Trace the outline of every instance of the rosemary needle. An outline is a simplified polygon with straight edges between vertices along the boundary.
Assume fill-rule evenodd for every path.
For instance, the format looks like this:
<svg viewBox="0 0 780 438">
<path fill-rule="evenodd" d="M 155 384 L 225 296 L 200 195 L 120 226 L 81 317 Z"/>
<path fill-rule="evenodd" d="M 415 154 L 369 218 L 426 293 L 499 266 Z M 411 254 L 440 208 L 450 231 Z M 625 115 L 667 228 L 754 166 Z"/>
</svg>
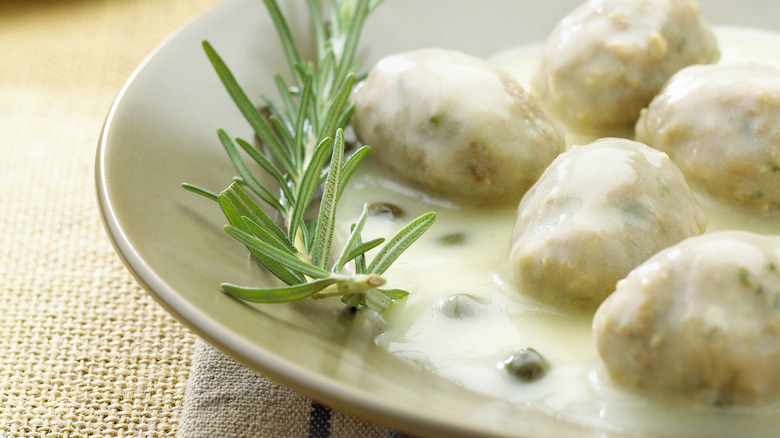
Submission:
<svg viewBox="0 0 780 438">
<path fill-rule="evenodd" d="M 355 53 L 366 17 L 382 0 L 330 0 L 327 20 L 318 0 L 306 0 L 313 25 L 317 51 L 316 62 L 304 61 L 276 0 L 263 0 L 280 38 L 292 76 L 290 85 L 278 73 L 274 78 L 280 97 L 278 102 L 262 96 L 268 113 L 264 113 L 250 100 L 216 50 L 205 40 L 203 47 L 221 81 L 262 145 L 258 147 L 240 138 L 233 139 L 223 130 L 217 130 L 218 138 L 239 175 L 219 194 L 185 182 L 183 187 L 217 202 L 228 220 L 226 233 L 243 244 L 265 268 L 287 285 L 279 287 L 250 287 L 224 283 L 221 289 L 234 297 L 251 302 L 276 303 L 303 299 L 342 296 L 342 301 L 349 307 L 363 306 L 381 313 L 395 300 L 407 295 L 407 291 L 381 288 L 386 283 L 381 274 L 434 223 L 435 213 L 427 213 L 414 220 L 386 242 L 382 238 L 363 242 L 361 234 L 369 213 L 369 206 L 365 205 L 359 220 L 352 226 L 350 236 L 337 253 L 333 251 L 336 210 L 344 188 L 369 152 L 367 145 L 346 156 L 344 131 L 354 110 L 350 95 L 357 80 Z M 260 166 L 276 187 L 268 187 L 249 168 L 245 155 Z M 313 220 L 304 219 L 304 215 L 320 191 L 318 216 Z M 375 258 L 368 264 L 365 253 L 383 244 Z M 268 213 L 254 198 L 259 199 L 274 215 Z M 280 216 L 284 223 L 278 224 L 271 216 Z"/>
</svg>

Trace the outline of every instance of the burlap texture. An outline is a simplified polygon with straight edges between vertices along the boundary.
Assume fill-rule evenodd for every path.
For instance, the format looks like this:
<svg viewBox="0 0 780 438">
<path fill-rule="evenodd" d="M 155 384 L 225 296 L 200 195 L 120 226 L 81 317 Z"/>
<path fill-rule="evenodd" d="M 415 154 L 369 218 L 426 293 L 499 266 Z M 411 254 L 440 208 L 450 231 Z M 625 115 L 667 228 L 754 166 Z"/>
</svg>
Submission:
<svg viewBox="0 0 780 438">
<path fill-rule="evenodd" d="M 227 438 L 252 437 L 317 437 L 328 438 L 351 437 L 362 438 L 402 436 L 395 432 L 337 411 L 332 411 L 286 389 L 240 365 L 203 341 L 199 341 L 196 348 L 179 429 L 179 437 L 186 438 L 219 436 Z M 316 412 L 325 410 L 323 415 Z"/>
<path fill-rule="evenodd" d="M 177 27 L 214 4 L 218 0 L 0 0 L 0 311 L 0 437 L 166 436 L 304 436 L 324 430 L 331 436 L 387 436 L 388 431 L 343 414 L 327 410 L 327 429 L 318 428 L 311 410 L 318 405 L 247 370 L 207 345 L 170 316 L 137 285 L 113 250 L 99 218 L 94 187 L 94 164 L 97 141 L 106 114 L 119 89 L 145 55 Z"/>
<path fill-rule="evenodd" d="M 196 338 L 162 309 L 134 282 L 109 243 L 99 218 L 94 187 L 95 152 L 102 123 L 118 90 L 143 57 L 175 28 L 216 0 L 50 1 L 0 1 L 0 311 L 0 436 L 170 436 L 175 433 Z"/>
</svg>

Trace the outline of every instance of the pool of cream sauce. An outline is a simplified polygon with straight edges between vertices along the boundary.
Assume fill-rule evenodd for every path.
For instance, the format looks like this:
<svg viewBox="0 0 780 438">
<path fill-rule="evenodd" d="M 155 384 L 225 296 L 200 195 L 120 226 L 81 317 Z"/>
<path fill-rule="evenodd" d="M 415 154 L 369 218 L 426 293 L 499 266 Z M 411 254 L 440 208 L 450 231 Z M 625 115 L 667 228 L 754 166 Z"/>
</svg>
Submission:
<svg viewBox="0 0 780 438">
<path fill-rule="evenodd" d="M 395 356 L 418 364 L 469 389 L 538 409 L 569 421 L 600 429 L 647 435 L 696 437 L 775 436 L 780 427 L 780 402 L 760 408 L 716 408 L 649 399 L 641 394 L 632 393 L 612 384 L 597 354 L 591 328 L 591 315 L 562 312 L 534 301 L 508 282 L 506 258 L 516 208 L 477 208 L 430 196 L 394 180 L 393 176 L 369 160 L 354 177 L 340 205 L 339 224 L 344 231 L 356 220 L 364 203 L 387 202 L 401 207 L 405 215 L 400 218 L 376 216 L 369 219 L 364 232 L 364 239 L 390 236 L 416 216 L 428 211 L 437 212 L 437 220 L 433 227 L 387 271 L 388 286 L 402 288 L 411 292 L 407 298 L 397 302 L 383 314 L 386 326 L 375 342 Z M 780 34 L 750 29 L 718 27 L 716 31 L 722 52 L 721 62 L 752 61 L 780 65 Z M 780 234 L 780 217 L 766 217 L 734 210 L 707 199 L 699 198 L 709 217 L 708 231 L 738 229 Z M 552 365 L 546 377 L 532 383 L 524 383 L 507 374 L 501 363 L 523 347 L 535 348 Z M 523 85 L 527 84 L 541 46 L 528 46 L 496 54 L 490 61 L 512 72 Z M 446 300 L 456 294 L 468 294 L 475 300 L 466 315 L 455 319 L 442 310 Z M 593 139 L 568 135 L 569 144 L 585 144 Z"/>
</svg>

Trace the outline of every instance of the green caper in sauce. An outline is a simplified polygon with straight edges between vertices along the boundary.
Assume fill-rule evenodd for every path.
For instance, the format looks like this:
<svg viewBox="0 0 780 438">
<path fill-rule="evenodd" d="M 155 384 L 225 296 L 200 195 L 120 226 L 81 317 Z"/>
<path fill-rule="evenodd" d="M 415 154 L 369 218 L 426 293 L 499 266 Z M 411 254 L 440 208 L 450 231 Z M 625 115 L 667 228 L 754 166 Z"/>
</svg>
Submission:
<svg viewBox="0 0 780 438">
<path fill-rule="evenodd" d="M 536 381 L 544 377 L 550 368 L 549 364 L 544 357 L 533 348 L 523 348 L 512 356 L 501 363 L 502 367 L 511 375 L 523 381 L 528 383 Z"/>
</svg>

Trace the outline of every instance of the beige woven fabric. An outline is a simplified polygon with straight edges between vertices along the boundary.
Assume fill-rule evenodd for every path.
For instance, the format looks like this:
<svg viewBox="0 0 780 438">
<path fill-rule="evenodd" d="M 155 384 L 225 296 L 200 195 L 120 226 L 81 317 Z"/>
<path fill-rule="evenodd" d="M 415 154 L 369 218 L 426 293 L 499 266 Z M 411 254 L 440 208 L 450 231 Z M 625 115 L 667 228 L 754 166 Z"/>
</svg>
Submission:
<svg viewBox="0 0 780 438">
<path fill-rule="evenodd" d="M 180 435 L 184 437 L 277 436 L 310 436 L 312 402 L 238 365 L 196 337 L 164 311 L 137 285 L 114 251 L 99 219 L 94 186 L 94 161 L 99 134 L 110 105 L 126 79 L 146 55 L 172 31 L 219 0 L 0 0 L 0 313 L 0 437 L 152 437 Z M 388 436 L 386 430 L 338 412 L 328 412 L 327 432 L 334 437 Z"/>
<path fill-rule="evenodd" d="M 292 392 L 249 370 L 224 355 L 203 341 L 199 341 L 196 348 L 179 431 L 180 438 L 211 437 L 307 437 L 311 436 L 337 438 L 359 437 L 364 438 L 398 436 L 402 435 L 338 411 L 328 412 L 327 425 L 312 424 L 312 401 Z"/>
<path fill-rule="evenodd" d="M 0 437 L 171 436 L 176 431 L 196 338 L 170 316 L 136 285 L 112 248 L 100 222 L 94 191 L 94 158 L 101 126 L 116 93 L 142 58 L 170 32 L 217 0 L 0 0 L 0 313 Z"/>
</svg>

